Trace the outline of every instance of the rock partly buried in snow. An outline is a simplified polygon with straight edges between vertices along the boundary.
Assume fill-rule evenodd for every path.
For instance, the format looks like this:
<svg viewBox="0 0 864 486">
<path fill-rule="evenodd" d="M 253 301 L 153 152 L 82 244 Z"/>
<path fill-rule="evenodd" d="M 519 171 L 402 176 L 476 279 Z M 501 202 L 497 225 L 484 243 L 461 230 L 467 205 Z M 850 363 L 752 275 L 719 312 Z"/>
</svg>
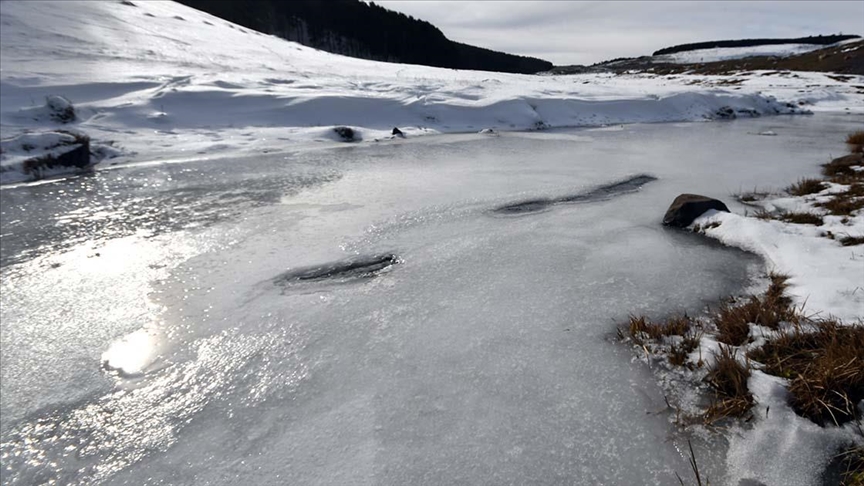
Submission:
<svg viewBox="0 0 864 486">
<path fill-rule="evenodd" d="M 62 123 L 69 123 L 76 120 L 76 116 L 74 107 L 70 101 L 62 96 L 54 95 L 50 95 L 46 97 L 46 106 L 49 112 L 49 115 L 52 120 Z"/>
<path fill-rule="evenodd" d="M 348 142 L 352 142 L 360 140 L 359 134 L 353 129 L 349 127 L 343 126 L 338 126 L 333 128 L 333 130 L 338 136 L 342 141 Z"/>
<path fill-rule="evenodd" d="M 39 179 L 57 169 L 66 168 L 84 168 L 90 165 L 90 141 L 88 136 L 62 131 L 37 133 L 26 133 L 2 142 L 2 157 L 0 157 L 0 172 L 16 171 L 34 179 Z"/>
<path fill-rule="evenodd" d="M 403 132 L 397 127 L 394 127 L 392 131 L 392 136 L 400 137 L 401 138 L 405 138 L 405 136 Z"/>
<path fill-rule="evenodd" d="M 680 194 L 672 203 L 663 218 L 663 225 L 683 228 L 688 226 L 697 218 L 707 211 L 712 209 L 718 211 L 729 212 L 727 206 L 722 202 L 718 200 L 700 195 L 690 194 Z"/>
</svg>

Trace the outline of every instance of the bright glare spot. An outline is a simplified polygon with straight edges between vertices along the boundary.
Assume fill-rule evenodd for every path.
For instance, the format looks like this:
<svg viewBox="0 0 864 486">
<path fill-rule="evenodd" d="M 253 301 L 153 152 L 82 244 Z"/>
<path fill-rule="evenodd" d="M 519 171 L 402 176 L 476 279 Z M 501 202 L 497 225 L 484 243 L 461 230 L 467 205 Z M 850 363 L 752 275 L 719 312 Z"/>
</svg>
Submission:
<svg viewBox="0 0 864 486">
<path fill-rule="evenodd" d="M 145 369 L 154 359 L 157 340 L 155 334 L 147 329 L 140 329 L 113 343 L 102 356 L 102 362 L 108 369 L 115 370 L 124 375 L 138 375 L 143 373 Z"/>
</svg>

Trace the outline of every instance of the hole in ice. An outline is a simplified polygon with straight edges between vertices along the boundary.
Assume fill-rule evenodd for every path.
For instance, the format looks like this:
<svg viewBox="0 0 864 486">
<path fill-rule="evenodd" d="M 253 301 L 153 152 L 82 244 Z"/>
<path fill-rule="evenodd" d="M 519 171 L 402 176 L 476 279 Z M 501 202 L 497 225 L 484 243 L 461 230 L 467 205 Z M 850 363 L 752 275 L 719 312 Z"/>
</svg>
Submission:
<svg viewBox="0 0 864 486">
<path fill-rule="evenodd" d="M 345 282 L 357 279 L 373 277 L 395 265 L 404 262 L 397 255 L 389 253 L 378 255 L 357 257 L 338 261 L 318 266 L 305 267 L 288 271 L 275 278 L 274 283 L 281 285 L 289 285 L 294 283 L 313 282 L 329 280 Z"/>
<path fill-rule="evenodd" d="M 657 180 L 653 175 L 641 174 L 620 181 L 599 186 L 586 192 L 551 199 L 547 198 L 533 199 L 497 207 L 491 211 L 496 214 L 515 215 L 540 212 L 555 204 L 597 202 L 606 200 L 616 196 L 634 192 L 649 182 Z"/>
</svg>

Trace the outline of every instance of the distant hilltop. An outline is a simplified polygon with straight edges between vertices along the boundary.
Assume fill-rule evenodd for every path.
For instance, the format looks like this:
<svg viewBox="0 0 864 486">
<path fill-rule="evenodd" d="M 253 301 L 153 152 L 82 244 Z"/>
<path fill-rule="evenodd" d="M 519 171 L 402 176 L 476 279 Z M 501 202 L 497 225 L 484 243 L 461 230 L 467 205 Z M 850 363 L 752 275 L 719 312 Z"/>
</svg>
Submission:
<svg viewBox="0 0 864 486">
<path fill-rule="evenodd" d="M 251 29 L 332 53 L 372 60 L 447 68 L 530 74 L 550 70 L 554 64 L 540 59 L 504 53 L 451 41 L 437 28 L 428 22 L 360 0 L 267 0 L 245 1 L 208 0 L 178 0 L 180 3 Z"/>
<path fill-rule="evenodd" d="M 774 38 L 727 40 L 683 44 L 662 49 L 656 51 L 651 55 L 656 56 L 696 50 L 722 48 L 749 47 L 768 45 L 799 44 L 828 45 L 847 40 L 862 38 L 858 35 L 840 35 L 812 36 L 797 38 Z"/>
</svg>

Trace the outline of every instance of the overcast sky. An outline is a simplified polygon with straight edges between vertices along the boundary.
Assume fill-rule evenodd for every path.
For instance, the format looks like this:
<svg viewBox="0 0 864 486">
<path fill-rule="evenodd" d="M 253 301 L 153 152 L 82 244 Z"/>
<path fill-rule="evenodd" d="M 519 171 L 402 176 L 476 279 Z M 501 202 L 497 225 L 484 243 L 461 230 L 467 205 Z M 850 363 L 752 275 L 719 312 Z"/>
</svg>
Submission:
<svg viewBox="0 0 864 486">
<path fill-rule="evenodd" d="M 376 4 L 428 21 L 439 28 L 451 40 L 511 53 L 539 57 L 559 65 L 576 64 L 590 64 L 614 58 L 639 56 L 676 44 L 713 40 L 762 37 L 798 37 L 810 35 L 839 33 L 864 35 L 864 1 L 675 1 L 654 2 L 642 1 L 487 1 L 378 0 Z"/>
</svg>

